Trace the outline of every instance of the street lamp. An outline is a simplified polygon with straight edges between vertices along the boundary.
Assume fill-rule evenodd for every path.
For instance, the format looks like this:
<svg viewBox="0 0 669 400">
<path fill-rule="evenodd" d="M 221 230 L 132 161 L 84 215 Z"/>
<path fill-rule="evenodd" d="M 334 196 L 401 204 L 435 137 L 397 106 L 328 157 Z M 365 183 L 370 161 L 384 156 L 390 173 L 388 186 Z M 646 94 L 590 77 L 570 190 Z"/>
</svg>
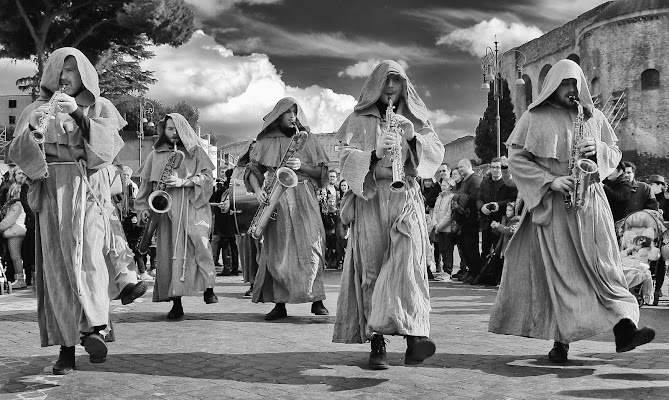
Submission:
<svg viewBox="0 0 669 400">
<path fill-rule="evenodd" d="M 155 125 L 152 120 L 152 116 L 154 112 L 154 106 L 151 102 L 140 97 L 139 102 L 139 130 L 138 134 L 139 144 L 139 164 L 141 167 L 142 161 L 142 154 L 144 135 L 144 123 L 148 127 L 154 127 Z"/>
<path fill-rule="evenodd" d="M 493 92 L 496 103 L 496 129 L 497 151 L 497 157 L 501 157 L 501 127 L 499 105 L 500 99 L 502 96 L 502 77 L 501 73 L 502 61 L 505 54 L 512 52 L 519 54 L 522 58 L 522 63 L 516 56 L 516 69 L 518 72 L 518 77 L 515 83 L 516 86 L 523 86 L 525 83 L 522 77 L 522 67 L 527 61 L 525 54 L 518 50 L 514 49 L 510 49 L 503 53 L 501 57 L 498 57 L 498 46 L 499 42 L 496 40 L 494 41 L 495 47 L 494 51 L 491 47 L 487 47 L 485 56 L 481 60 L 481 66 L 483 73 L 483 82 L 480 89 L 489 93 L 490 87 L 489 82 L 494 83 Z"/>
</svg>

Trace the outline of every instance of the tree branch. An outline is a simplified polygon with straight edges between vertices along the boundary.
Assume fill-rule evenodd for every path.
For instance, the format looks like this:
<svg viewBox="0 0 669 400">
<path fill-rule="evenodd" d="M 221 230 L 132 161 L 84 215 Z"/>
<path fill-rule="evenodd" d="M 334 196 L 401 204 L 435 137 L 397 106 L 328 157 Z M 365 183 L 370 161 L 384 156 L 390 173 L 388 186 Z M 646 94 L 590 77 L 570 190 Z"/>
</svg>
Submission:
<svg viewBox="0 0 669 400">
<path fill-rule="evenodd" d="M 108 18 L 106 18 L 94 24 L 87 30 L 78 36 L 71 44 L 72 47 L 77 47 L 83 40 L 94 32 L 96 28 L 112 20 Z"/>
<path fill-rule="evenodd" d="M 25 22 L 28 29 L 36 44 L 39 40 L 39 38 L 25 10 L 22 5 L 20 0 L 15 0 L 15 2 L 18 8 L 21 15 Z"/>
</svg>

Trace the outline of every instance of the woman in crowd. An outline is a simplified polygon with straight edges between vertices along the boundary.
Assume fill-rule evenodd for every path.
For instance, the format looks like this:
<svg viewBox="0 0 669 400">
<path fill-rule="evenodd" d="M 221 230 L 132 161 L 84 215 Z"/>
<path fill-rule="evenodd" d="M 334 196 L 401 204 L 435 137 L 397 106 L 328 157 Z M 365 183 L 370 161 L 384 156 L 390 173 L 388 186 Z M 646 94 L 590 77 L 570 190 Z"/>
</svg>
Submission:
<svg viewBox="0 0 669 400">
<path fill-rule="evenodd" d="M 20 200 L 21 190 L 21 186 L 15 183 L 9 188 L 6 205 L 6 213 L 0 222 L 0 231 L 3 237 L 7 239 L 7 244 L 14 267 L 15 277 L 14 288 L 26 288 L 26 284 L 21 253 L 23 240 L 26 234 L 25 219 L 26 215 Z"/>
</svg>

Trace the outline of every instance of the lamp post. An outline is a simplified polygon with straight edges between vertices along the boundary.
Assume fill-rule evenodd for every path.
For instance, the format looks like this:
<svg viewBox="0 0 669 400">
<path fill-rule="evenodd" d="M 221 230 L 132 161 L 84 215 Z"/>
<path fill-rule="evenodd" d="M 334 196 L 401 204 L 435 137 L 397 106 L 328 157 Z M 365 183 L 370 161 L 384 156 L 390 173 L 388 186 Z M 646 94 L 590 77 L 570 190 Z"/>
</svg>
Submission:
<svg viewBox="0 0 669 400">
<path fill-rule="evenodd" d="M 502 61 L 505 54 L 512 52 L 519 54 L 522 58 L 522 62 L 516 57 L 516 69 L 518 72 L 518 77 L 515 83 L 516 86 L 524 86 L 525 82 L 522 78 L 522 65 L 525 64 L 527 59 L 524 53 L 515 49 L 508 50 L 498 57 L 498 46 L 499 42 L 496 39 L 494 42 L 495 46 L 494 51 L 491 47 L 487 47 L 485 56 L 481 60 L 481 66 L 483 73 L 483 82 L 480 89 L 489 93 L 490 87 L 489 82 L 494 83 L 493 92 L 494 98 L 496 102 L 496 125 L 497 157 L 501 157 L 501 121 L 499 105 L 502 95 L 502 77 L 501 73 Z"/>
<path fill-rule="evenodd" d="M 141 166 L 142 162 L 143 143 L 144 137 L 144 124 L 146 123 L 148 127 L 153 127 L 155 126 L 152 120 L 152 116 L 154 112 L 154 106 L 151 102 L 140 97 L 139 102 L 139 130 L 138 134 L 139 144 L 139 156 L 138 165 Z M 147 120 L 147 116 L 149 117 Z"/>
</svg>

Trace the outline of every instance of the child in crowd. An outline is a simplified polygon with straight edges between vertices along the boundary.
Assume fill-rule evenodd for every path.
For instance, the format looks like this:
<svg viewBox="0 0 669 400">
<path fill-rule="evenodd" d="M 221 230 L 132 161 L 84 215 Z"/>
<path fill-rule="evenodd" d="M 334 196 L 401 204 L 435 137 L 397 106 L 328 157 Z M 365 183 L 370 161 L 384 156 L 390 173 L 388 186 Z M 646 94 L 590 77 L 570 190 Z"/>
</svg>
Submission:
<svg viewBox="0 0 669 400">
<path fill-rule="evenodd" d="M 456 182 L 453 179 L 447 178 L 440 181 L 441 190 L 435 202 L 434 208 L 430 214 L 430 218 L 428 222 L 428 231 L 433 232 L 436 239 L 437 245 L 443 261 L 443 270 L 446 275 L 446 279 L 450 279 L 453 267 L 453 255 L 454 247 L 457 242 L 457 236 L 461 227 L 452 217 L 452 201 L 455 191 Z M 428 270 L 428 277 L 430 278 L 432 272 Z"/>
<path fill-rule="evenodd" d="M 336 234 L 336 229 L 340 219 L 339 210 L 337 207 L 337 198 L 331 195 L 327 197 L 325 212 L 322 215 L 326 236 L 326 252 L 325 256 L 326 262 L 326 268 L 331 269 L 337 269 L 339 266 L 339 258 L 340 253 L 339 249 L 339 245 Z"/>
<path fill-rule="evenodd" d="M 650 269 L 650 262 L 660 259 L 660 250 L 654 246 L 652 239 L 646 236 L 641 235 L 633 238 L 631 242 L 621 251 L 622 265 L 626 280 L 629 288 L 642 284 L 641 293 L 646 304 L 652 304 L 653 286 L 653 281 Z"/>
<path fill-rule="evenodd" d="M 500 222 L 492 221 L 490 227 L 501 236 L 498 241 L 493 252 L 489 254 L 488 258 L 481 272 L 474 283 L 477 284 L 482 284 L 495 286 L 499 284 L 501 278 L 503 265 L 504 251 L 509 241 L 516 229 L 520 220 L 516 213 L 516 203 L 510 202 L 506 205 L 505 215 Z"/>
</svg>

